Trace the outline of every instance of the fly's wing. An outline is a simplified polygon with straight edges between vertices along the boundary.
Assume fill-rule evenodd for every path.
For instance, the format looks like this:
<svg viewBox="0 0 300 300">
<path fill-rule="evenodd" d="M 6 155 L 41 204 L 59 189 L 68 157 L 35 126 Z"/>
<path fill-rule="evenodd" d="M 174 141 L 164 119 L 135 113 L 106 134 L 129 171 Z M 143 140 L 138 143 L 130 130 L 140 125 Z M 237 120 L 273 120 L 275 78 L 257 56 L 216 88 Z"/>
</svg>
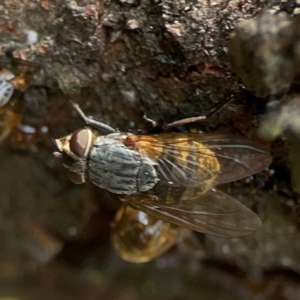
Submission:
<svg viewBox="0 0 300 300">
<path fill-rule="evenodd" d="M 161 220 L 200 232 L 221 237 L 233 238 L 246 236 L 254 232 L 261 227 L 261 220 L 257 215 L 245 206 L 230 196 L 218 190 L 212 190 L 192 200 L 180 201 L 176 203 L 160 202 L 157 195 L 140 193 L 133 196 L 125 196 L 124 201 L 138 209 Z"/>
<path fill-rule="evenodd" d="M 211 138 L 208 136 L 203 142 L 216 156 L 220 164 L 220 171 L 216 180 L 216 184 L 226 183 L 238 180 L 262 171 L 268 167 L 272 161 L 272 157 L 269 151 L 257 146 L 251 141 L 243 138 L 220 136 L 215 138 Z"/>
<path fill-rule="evenodd" d="M 203 185 L 215 185 L 235 181 L 259 172 L 268 167 L 272 160 L 269 152 L 256 146 L 250 141 L 245 139 L 222 135 L 200 134 L 191 133 L 189 134 L 176 134 L 144 135 L 130 135 L 124 143 L 136 147 L 145 160 L 150 160 L 157 165 L 157 169 L 160 180 L 171 186 L 180 186 L 195 187 Z"/>
</svg>

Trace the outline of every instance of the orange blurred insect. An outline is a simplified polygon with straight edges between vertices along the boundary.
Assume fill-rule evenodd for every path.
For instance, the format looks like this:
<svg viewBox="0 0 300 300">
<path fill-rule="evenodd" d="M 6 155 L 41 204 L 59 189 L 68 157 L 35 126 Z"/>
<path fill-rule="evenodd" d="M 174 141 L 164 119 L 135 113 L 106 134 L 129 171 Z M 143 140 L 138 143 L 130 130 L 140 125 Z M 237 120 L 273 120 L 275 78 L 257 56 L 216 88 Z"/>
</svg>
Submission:
<svg viewBox="0 0 300 300">
<path fill-rule="evenodd" d="M 226 183 L 238 180 L 263 170 L 271 164 L 271 157 L 269 152 L 255 145 L 250 141 L 243 138 L 224 135 L 188 133 L 165 133 L 157 135 L 137 135 L 130 133 L 119 132 L 107 125 L 90 118 L 86 117 L 78 105 L 70 102 L 89 126 L 78 130 L 68 136 L 54 140 L 59 150 L 55 155 L 62 158 L 64 166 L 68 169 L 71 180 L 78 184 L 85 182 L 86 178 L 98 187 L 120 195 L 121 201 L 137 209 L 164 221 L 201 232 L 223 237 L 238 237 L 250 234 L 257 230 L 261 225 L 261 221 L 257 215 L 245 206 L 230 196 L 214 188 L 218 184 Z M 109 133 L 105 135 L 99 134 L 102 129 Z"/>
<path fill-rule="evenodd" d="M 111 238 L 113 246 L 120 257 L 125 260 L 134 263 L 142 263 L 150 261 L 158 257 L 175 245 L 191 235 L 191 231 L 187 229 L 158 219 L 139 210 L 134 209 L 128 205 L 123 205 L 117 212 L 112 225 Z"/>
</svg>

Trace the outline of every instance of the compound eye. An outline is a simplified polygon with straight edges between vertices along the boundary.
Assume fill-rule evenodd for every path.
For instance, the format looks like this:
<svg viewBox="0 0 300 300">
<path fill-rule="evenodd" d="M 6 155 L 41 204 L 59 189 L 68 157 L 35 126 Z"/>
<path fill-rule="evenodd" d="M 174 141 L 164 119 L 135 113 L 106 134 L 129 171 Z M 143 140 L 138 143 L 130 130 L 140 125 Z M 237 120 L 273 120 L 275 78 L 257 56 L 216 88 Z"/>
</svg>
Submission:
<svg viewBox="0 0 300 300">
<path fill-rule="evenodd" d="M 91 141 L 92 135 L 91 131 L 87 129 L 77 129 L 72 135 L 69 144 L 71 152 L 73 152 L 76 156 L 80 157 L 84 157 L 87 153 L 89 149 Z"/>
</svg>

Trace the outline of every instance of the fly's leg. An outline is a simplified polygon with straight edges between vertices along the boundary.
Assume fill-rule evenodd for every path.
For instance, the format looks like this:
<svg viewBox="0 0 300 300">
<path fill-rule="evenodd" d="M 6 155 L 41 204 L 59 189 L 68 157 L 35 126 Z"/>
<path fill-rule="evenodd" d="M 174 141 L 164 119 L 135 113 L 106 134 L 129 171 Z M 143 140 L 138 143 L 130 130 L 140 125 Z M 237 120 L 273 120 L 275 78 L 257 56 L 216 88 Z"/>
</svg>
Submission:
<svg viewBox="0 0 300 300">
<path fill-rule="evenodd" d="M 147 117 L 146 114 L 144 114 L 143 119 L 148 122 L 152 124 L 153 127 L 157 127 L 157 122 L 153 120 L 152 119 Z"/>
<path fill-rule="evenodd" d="M 78 104 L 75 103 L 68 99 L 69 104 L 76 110 L 83 119 L 84 120 L 86 124 L 90 125 L 92 127 L 97 130 L 103 130 L 109 133 L 113 133 L 117 131 L 113 128 L 99 121 L 98 121 L 86 116 L 84 112 L 81 109 Z"/>
<path fill-rule="evenodd" d="M 199 116 L 197 117 L 192 117 L 184 119 L 179 120 L 168 124 L 163 126 L 162 128 L 165 129 L 176 126 L 184 125 L 185 124 L 191 123 L 208 118 L 205 116 Z M 158 126 L 157 122 L 149 118 L 145 115 L 144 114 L 143 119 L 146 121 L 152 124 L 153 127 L 157 127 Z"/>
<path fill-rule="evenodd" d="M 192 117 L 179 120 L 168 124 L 164 126 L 165 129 L 176 126 L 180 126 L 182 125 L 191 123 L 196 122 L 198 121 L 207 119 L 207 116 L 200 116 L 196 117 Z"/>
<path fill-rule="evenodd" d="M 182 125 L 191 123 L 207 119 L 219 112 L 221 110 L 233 100 L 233 97 L 231 96 L 228 101 L 227 101 L 222 105 L 219 107 L 215 109 L 206 116 L 200 116 L 187 118 L 176 121 L 168 124 L 163 127 L 165 129 L 176 126 L 180 126 Z"/>
<path fill-rule="evenodd" d="M 233 101 L 234 97 L 235 96 L 231 95 L 226 102 L 219 107 L 215 109 L 206 116 L 206 120 L 207 119 L 211 117 L 216 114 L 229 104 L 229 103 Z"/>
</svg>

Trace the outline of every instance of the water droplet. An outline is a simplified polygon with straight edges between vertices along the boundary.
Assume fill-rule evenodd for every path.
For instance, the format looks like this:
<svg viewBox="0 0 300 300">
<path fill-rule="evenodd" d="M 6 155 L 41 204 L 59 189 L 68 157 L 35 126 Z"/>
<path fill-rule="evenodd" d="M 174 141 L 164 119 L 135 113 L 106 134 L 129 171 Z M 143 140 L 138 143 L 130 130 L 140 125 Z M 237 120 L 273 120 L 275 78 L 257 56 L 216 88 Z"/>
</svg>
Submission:
<svg viewBox="0 0 300 300">
<path fill-rule="evenodd" d="M 49 130 L 47 126 L 42 126 L 40 129 L 41 132 L 43 133 L 47 133 Z"/>
<path fill-rule="evenodd" d="M 28 125 L 18 124 L 18 129 L 25 133 L 34 134 L 36 131 L 37 130 L 33 127 Z"/>
</svg>

